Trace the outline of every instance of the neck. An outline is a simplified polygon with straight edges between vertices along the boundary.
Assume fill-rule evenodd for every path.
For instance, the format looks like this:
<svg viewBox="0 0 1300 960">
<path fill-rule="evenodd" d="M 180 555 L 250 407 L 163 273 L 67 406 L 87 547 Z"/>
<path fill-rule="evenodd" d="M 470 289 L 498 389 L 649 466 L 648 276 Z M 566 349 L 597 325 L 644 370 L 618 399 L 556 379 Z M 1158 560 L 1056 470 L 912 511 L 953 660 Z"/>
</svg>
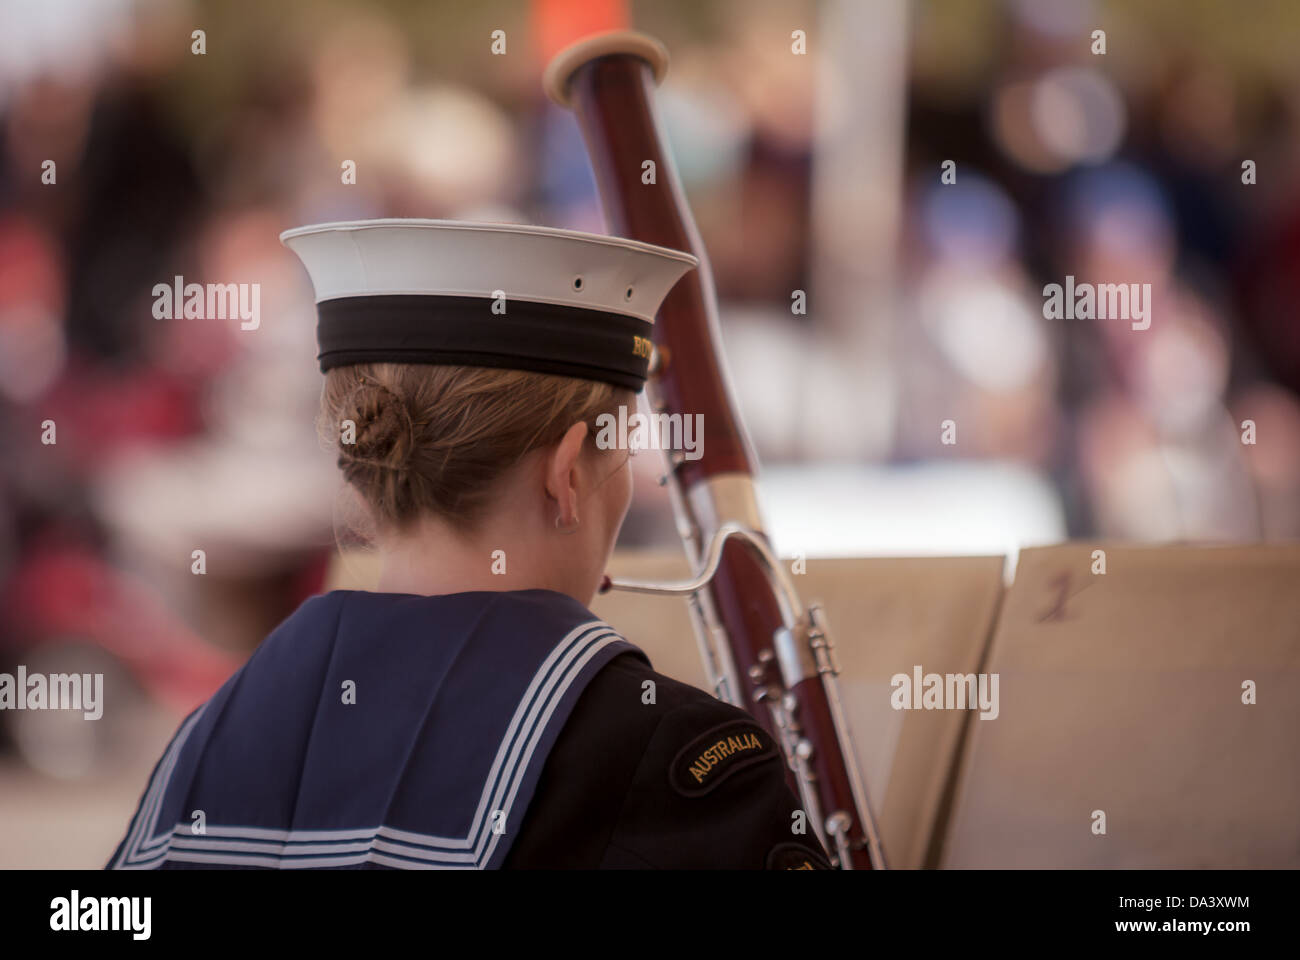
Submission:
<svg viewBox="0 0 1300 960">
<path fill-rule="evenodd" d="M 579 598 L 561 579 L 557 563 L 545 538 L 523 524 L 507 522 L 491 523 L 483 529 L 467 533 L 437 519 L 424 519 L 407 530 L 384 538 L 379 551 L 382 566 L 377 586 L 380 592 L 405 593 L 430 596 L 473 591 L 505 591 L 531 589 L 547 589 L 569 594 L 585 604 L 590 598 Z"/>
</svg>

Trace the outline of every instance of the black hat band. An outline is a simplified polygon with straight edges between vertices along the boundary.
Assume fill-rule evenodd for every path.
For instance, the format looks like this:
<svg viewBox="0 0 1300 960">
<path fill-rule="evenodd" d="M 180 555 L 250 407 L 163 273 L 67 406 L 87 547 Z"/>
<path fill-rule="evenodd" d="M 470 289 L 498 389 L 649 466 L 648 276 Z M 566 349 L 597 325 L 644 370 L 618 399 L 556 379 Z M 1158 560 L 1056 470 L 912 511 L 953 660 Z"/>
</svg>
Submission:
<svg viewBox="0 0 1300 960">
<path fill-rule="evenodd" d="M 331 299 L 318 302 L 318 358 L 322 372 L 338 366 L 385 362 L 489 367 L 561 375 L 598 381 L 639 392 L 645 383 L 649 364 L 653 324 L 637 317 L 599 310 L 504 298 L 431 295 L 373 295 Z"/>
</svg>

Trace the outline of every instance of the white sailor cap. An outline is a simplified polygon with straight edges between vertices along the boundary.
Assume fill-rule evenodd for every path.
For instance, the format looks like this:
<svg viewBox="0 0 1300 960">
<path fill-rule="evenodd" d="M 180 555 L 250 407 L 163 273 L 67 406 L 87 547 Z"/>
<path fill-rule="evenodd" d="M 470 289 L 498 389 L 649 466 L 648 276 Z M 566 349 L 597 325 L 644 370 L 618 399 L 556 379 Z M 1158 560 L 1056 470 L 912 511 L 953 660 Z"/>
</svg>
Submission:
<svg viewBox="0 0 1300 960">
<path fill-rule="evenodd" d="M 314 287 L 318 314 L 317 336 L 321 369 L 372 362 L 447 364 L 507 368 L 592 379 L 639 391 L 646 380 L 654 315 L 677 281 L 699 262 L 693 255 L 626 239 L 530 225 L 411 219 L 381 219 L 305 226 L 283 232 L 280 239 L 303 261 Z"/>
</svg>

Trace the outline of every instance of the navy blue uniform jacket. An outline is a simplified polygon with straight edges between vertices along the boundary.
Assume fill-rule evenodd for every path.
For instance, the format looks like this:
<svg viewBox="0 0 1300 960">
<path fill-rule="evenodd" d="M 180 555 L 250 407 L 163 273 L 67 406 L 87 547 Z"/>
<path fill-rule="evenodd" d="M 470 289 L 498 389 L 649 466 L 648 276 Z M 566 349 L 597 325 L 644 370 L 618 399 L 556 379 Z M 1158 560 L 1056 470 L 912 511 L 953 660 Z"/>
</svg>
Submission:
<svg viewBox="0 0 1300 960">
<path fill-rule="evenodd" d="M 744 712 L 652 670 L 646 656 L 575 600 L 553 591 L 531 590 L 426 596 L 337 591 L 308 600 L 271 634 L 214 696 L 184 720 L 158 763 L 110 868 L 824 868 L 825 859 L 783 777 L 783 762 L 769 735 Z"/>
</svg>

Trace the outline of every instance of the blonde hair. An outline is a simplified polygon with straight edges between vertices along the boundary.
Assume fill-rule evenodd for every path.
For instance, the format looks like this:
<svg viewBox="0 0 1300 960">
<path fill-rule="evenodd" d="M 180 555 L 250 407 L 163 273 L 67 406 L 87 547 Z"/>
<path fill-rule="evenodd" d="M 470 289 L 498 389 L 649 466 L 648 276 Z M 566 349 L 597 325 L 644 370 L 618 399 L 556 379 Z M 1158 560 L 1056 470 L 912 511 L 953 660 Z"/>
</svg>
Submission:
<svg viewBox="0 0 1300 960">
<path fill-rule="evenodd" d="M 327 372 L 321 400 L 320 433 L 337 449 L 339 469 L 372 510 L 376 524 L 399 531 L 426 514 L 436 516 L 465 531 L 477 526 L 490 504 L 497 480 L 530 452 L 556 443 L 575 422 L 589 423 L 587 447 L 594 450 L 597 417 L 634 403 L 633 392 L 603 383 L 561 376 L 491 368 L 377 363 L 333 368 Z M 354 425 L 355 443 L 344 443 L 346 420 Z"/>
</svg>

